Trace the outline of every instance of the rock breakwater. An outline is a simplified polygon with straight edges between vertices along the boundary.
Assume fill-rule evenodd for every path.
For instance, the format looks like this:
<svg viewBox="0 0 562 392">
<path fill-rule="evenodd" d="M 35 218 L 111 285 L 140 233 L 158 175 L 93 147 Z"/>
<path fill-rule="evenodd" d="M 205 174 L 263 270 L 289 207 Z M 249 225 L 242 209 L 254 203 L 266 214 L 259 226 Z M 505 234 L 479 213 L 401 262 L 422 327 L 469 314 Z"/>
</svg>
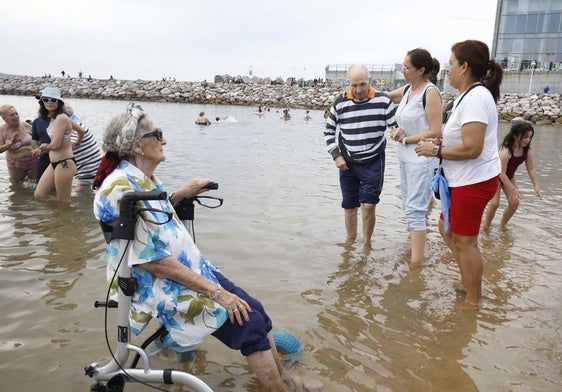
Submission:
<svg viewBox="0 0 562 392">
<path fill-rule="evenodd" d="M 177 102 L 196 104 L 236 105 L 310 109 L 323 110 L 328 108 L 336 96 L 342 89 L 338 86 L 311 86 L 303 87 L 265 83 L 222 83 L 188 82 L 164 80 L 160 81 L 102 79 L 33 77 L 27 76 L 11 76 L 0 79 L 0 94 L 36 96 L 45 86 L 55 86 L 61 89 L 64 97 L 75 98 L 131 100 L 138 101 Z M 497 105 L 499 120 L 506 121 L 519 116 L 537 124 L 562 124 L 561 99 L 560 94 L 504 94 Z"/>
</svg>

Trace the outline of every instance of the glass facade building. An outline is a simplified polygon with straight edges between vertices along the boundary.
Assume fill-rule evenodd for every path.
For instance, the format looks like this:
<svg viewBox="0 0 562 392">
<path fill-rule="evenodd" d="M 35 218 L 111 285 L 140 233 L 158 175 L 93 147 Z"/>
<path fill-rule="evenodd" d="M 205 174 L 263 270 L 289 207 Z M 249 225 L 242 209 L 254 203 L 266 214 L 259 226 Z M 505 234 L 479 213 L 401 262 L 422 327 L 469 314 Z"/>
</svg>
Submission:
<svg viewBox="0 0 562 392">
<path fill-rule="evenodd" d="M 509 71 L 523 71 L 531 68 L 545 71 L 562 70 L 562 0 L 498 0 L 494 38 L 492 49 L 492 56 L 497 61 L 502 64 L 503 68 Z"/>
</svg>

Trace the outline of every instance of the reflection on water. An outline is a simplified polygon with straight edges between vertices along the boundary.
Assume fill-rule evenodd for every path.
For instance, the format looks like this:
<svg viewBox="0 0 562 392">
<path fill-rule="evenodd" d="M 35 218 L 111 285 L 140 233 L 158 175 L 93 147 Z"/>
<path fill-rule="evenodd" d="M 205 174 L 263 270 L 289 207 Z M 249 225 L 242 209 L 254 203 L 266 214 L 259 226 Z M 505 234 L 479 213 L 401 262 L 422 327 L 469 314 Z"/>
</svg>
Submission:
<svg viewBox="0 0 562 392">
<path fill-rule="evenodd" d="M 486 308 L 478 312 L 457 312 L 453 305 L 463 297 L 451 288 L 451 282 L 458 278 L 457 269 L 435 226 L 441 209 L 437 202 L 428 213 L 429 228 L 425 268 L 409 272 L 408 233 L 400 205 L 399 177 L 394 148 L 389 143 L 384 190 L 378 207 L 373 251 L 365 256 L 359 247 L 338 247 L 344 233 L 337 174 L 322 142 L 322 112 L 312 112 L 312 121 L 303 121 L 304 111 L 293 110 L 291 121 L 283 121 L 274 110 L 259 118 L 253 108 L 151 103 L 142 105 L 166 133 L 166 161 L 158 168 L 158 175 L 172 189 L 194 175 L 209 177 L 221 184 L 215 195 L 225 198 L 225 205 L 217 210 L 196 209 L 197 240 L 204 253 L 231 278 L 263 301 L 278 330 L 286 330 L 298 337 L 305 350 L 298 357 L 287 359 L 299 370 L 323 380 L 326 391 L 562 390 L 562 321 L 561 209 L 562 205 L 560 129 L 538 127 L 532 146 L 545 199 L 537 200 L 523 166 L 518 173 L 523 200 L 508 229 L 501 230 L 497 222 L 479 239 L 485 262 L 484 283 Z M 70 207 L 32 201 L 33 184 L 10 185 L 4 161 L 0 163 L 0 300 L 3 322 L 0 326 L 0 390 L 18 391 L 88 390 L 90 381 L 81 369 L 95 360 L 103 364 L 109 355 L 104 344 L 103 311 L 93 309 L 93 302 L 105 296 L 104 241 L 92 214 L 90 194 L 75 195 Z M 175 365 L 155 357 L 153 366 L 175 366 L 201 376 L 215 391 L 261 390 L 241 356 L 209 338 L 192 361 Z M 126 102 L 74 100 L 73 107 L 99 138 L 108 119 L 124 109 Z M 0 103 L 14 103 L 23 118 L 34 118 L 36 110 L 35 98 L 1 96 Z M 202 109 L 211 117 L 233 115 L 240 122 L 199 127 L 192 123 Z M 127 385 L 129 391 L 148 390 L 135 385 Z"/>
</svg>

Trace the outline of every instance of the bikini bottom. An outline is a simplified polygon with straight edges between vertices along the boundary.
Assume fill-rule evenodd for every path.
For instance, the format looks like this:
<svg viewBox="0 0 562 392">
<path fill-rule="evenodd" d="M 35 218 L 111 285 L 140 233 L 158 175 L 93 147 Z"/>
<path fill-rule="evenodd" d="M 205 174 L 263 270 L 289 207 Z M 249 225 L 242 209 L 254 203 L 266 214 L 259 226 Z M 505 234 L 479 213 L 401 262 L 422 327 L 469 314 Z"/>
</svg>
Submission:
<svg viewBox="0 0 562 392">
<path fill-rule="evenodd" d="M 68 166 L 68 161 L 70 160 L 74 162 L 76 166 L 76 162 L 74 158 L 67 158 L 65 159 L 54 162 L 51 162 L 51 165 L 55 170 L 59 163 L 60 164 L 61 164 L 63 168 L 67 168 Z"/>
<path fill-rule="evenodd" d="M 26 161 L 22 161 L 14 160 L 14 159 L 7 156 L 6 157 L 6 161 L 8 165 L 16 168 L 23 171 L 27 172 L 36 167 L 39 162 L 39 157 Z"/>
</svg>

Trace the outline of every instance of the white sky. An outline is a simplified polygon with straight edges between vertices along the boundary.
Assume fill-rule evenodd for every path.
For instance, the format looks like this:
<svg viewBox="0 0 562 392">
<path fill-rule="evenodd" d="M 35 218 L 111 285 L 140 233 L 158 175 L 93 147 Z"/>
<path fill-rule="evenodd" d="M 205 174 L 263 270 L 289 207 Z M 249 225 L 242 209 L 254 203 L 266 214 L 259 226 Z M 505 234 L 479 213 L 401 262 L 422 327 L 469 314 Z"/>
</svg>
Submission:
<svg viewBox="0 0 562 392">
<path fill-rule="evenodd" d="M 3 5 L 0 21 L 0 73 L 40 76 L 49 73 L 57 77 L 63 69 L 75 78 L 80 71 L 95 78 L 139 79 L 152 80 L 170 77 L 185 81 L 213 81 L 216 74 L 248 75 L 250 70 L 258 77 L 304 77 L 308 79 L 322 77 L 327 64 L 402 64 L 406 51 L 418 47 L 426 48 L 443 64 L 448 58 L 453 43 L 467 39 L 478 39 L 487 43 L 491 51 L 497 0 L 366 0 L 336 1 L 198 0 L 11 0 Z"/>
</svg>

